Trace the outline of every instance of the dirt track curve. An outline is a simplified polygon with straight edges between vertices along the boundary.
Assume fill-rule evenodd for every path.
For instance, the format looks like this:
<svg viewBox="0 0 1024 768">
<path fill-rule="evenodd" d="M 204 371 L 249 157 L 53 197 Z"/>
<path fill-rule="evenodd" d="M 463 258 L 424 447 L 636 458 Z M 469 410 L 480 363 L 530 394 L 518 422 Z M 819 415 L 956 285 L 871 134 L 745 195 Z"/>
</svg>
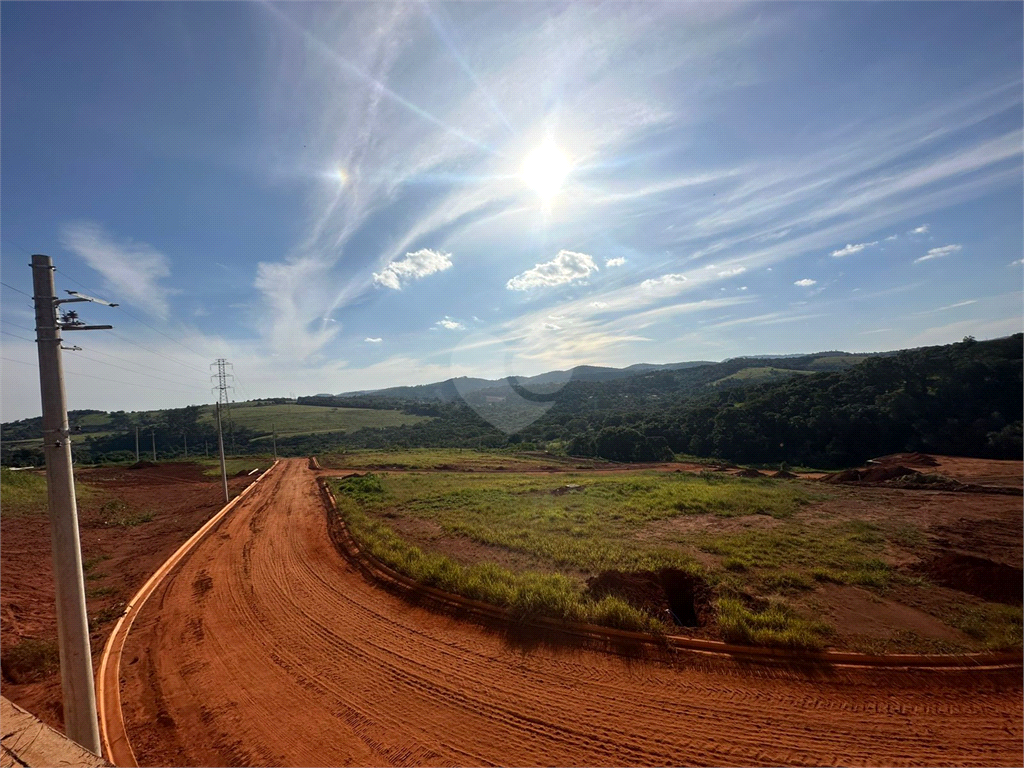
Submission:
<svg viewBox="0 0 1024 768">
<path fill-rule="evenodd" d="M 288 460 L 241 502 L 154 593 L 135 623 L 122 659 L 123 705 L 129 735 L 141 765 L 677 765 L 700 764 L 763 765 L 1022 765 L 1022 686 L 1018 672 L 907 672 L 857 669 L 797 671 L 682 654 L 672 658 L 641 659 L 565 645 L 517 642 L 501 632 L 418 608 L 368 583 L 331 545 L 313 474 L 302 460 Z"/>
</svg>

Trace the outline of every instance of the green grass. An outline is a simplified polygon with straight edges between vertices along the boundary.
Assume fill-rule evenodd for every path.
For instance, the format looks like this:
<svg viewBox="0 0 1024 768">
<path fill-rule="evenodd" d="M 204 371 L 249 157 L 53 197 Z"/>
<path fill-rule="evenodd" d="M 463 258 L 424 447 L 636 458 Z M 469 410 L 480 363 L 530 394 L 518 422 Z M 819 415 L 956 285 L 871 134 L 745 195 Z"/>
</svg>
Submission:
<svg viewBox="0 0 1024 768">
<path fill-rule="evenodd" d="M 380 517 L 385 511 L 436 522 L 447 534 L 529 555 L 554 567 L 591 572 L 606 570 L 657 570 L 664 567 L 693 568 L 693 562 L 680 548 L 643 540 L 635 534 L 649 524 L 686 515 L 710 514 L 722 517 L 757 514 L 786 519 L 811 497 L 796 485 L 737 479 L 707 481 L 688 474 L 637 472 L 625 476 L 566 473 L 557 475 L 468 475 L 456 473 L 392 474 L 371 481 L 380 485 L 371 497 L 359 497 L 365 511 Z M 365 479 L 342 481 L 339 487 L 346 489 L 345 483 L 370 483 Z M 561 489 L 576 485 L 580 489 L 562 493 Z"/>
<path fill-rule="evenodd" d="M 366 427 L 380 427 L 397 426 L 428 421 L 430 417 L 406 414 L 399 411 L 352 408 L 340 408 L 293 404 L 251 405 L 243 403 L 232 405 L 230 409 L 231 420 L 235 427 L 243 427 L 259 432 L 269 433 L 276 427 L 278 437 L 329 432 L 350 432 Z M 207 406 L 202 409 L 200 420 L 212 423 L 215 419 L 214 408 Z"/>
<path fill-rule="evenodd" d="M 371 518 L 361 510 L 360 503 L 383 493 L 383 488 L 372 478 L 338 483 L 335 494 L 339 512 L 355 539 L 377 559 L 422 584 L 506 608 L 517 618 L 548 617 L 574 622 L 586 622 L 635 631 L 660 632 L 665 630 L 658 620 L 612 596 L 596 601 L 586 596 L 576 582 L 560 574 L 517 573 L 490 563 L 464 566 L 443 555 L 426 553 L 403 540 L 387 525 Z"/>
<path fill-rule="evenodd" d="M 266 456 L 252 456 L 241 458 L 226 458 L 225 463 L 226 471 L 229 478 L 244 470 L 248 472 L 256 468 L 264 470 L 273 465 L 273 458 Z M 221 473 L 220 462 L 218 458 L 209 458 L 204 457 L 195 459 L 195 462 L 207 467 L 203 475 L 220 477 Z"/>
<path fill-rule="evenodd" d="M 15 517 L 40 514 L 45 515 L 48 508 L 47 483 L 45 473 L 41 471 L 14 471 L 5 467 L 0 469 L 0 498 L 2 498 L 4 516 Z M 88 501 L 97 497 L 97 492 L 84 483 L 76 482 L 76 498 L 80 501 Z"/>
<path fill-rule="evenodd" d="M 756 612 L 749 609 L 738 599 L 723 597 L 717 603 L 719 628 L 725 641 L 732 643 L 817 651 L 824 648 L 831 633 L 831 629 L 826 623 L 804 619 L 782 603 L 774 602 L 762 611 Z"/>
<path fill-rule="evenodd" d="M 568 459 L 556 455 L 515 452 L 478 451 L 471 449 L 406 449 L 402 450 L 357 450 L 317 455 L 322 467 L 335 469 L 356 468 L 383 468 L 409 470 L 467 469 L 482 470 L 538 470 L 547 467 L 571 468 L 579 466 L 590 467 L 605 462 L 589 459 Z"/>
<path fill-rule="evenodd" d="M 795 375 L 809 375 L 811 371 L 784 369 L 773 367 L 748 367 L 710 383 L 710 386 L 719 386 L 722 382 L 733 381 L 740 381 L 747 382 L 777 380 L 791 377 Z"/>
<path fill-rule="evenodd" d="M 723 557 L 723 566 L 734 572 L 756 571 L 763 573 L 762 584 L 771 591 L 786 591 L 792 589 L 811 589 L 814 581 L 865 586 L 883 589 L 889 585 L 893 577 L 892 569 L 880 559 L 886 541 L 872 524 L 861 521 L 851 521 L 829 524 L 789 521 L 771 530 L 753 530 L 724 534 L 700 533 L 690 538 L 702 551 Z"/>
<path fill-rule="evenodd" d="M 1005 650 L 1020 649 L 1024 640 L 1022 633 L 1022 608 L 994 603 L 975 604 L 959 603 L 950 607 L 943 617 L 945 621 L 981 643 L 984 648 L 991 650 Z"/>
<path fill-rule="evenodd" d="M 25 638 L 10 646 L 4 648 L 1 662 L 5 678 L 16 684 L 28 683 L 57 672 L 60 668 L 58 643 L 56 639 L 49 640 Z"/>
</svg>

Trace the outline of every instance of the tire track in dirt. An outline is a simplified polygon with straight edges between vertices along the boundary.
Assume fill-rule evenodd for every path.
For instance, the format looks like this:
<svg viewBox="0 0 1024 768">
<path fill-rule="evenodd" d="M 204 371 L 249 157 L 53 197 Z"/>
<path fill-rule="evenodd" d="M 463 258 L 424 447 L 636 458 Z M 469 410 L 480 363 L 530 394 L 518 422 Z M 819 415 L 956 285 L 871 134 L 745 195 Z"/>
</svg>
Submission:
<svg viewBox="0 0 1024 768">
<path fill-rule="evenodd" d="M 673 653 L 634 658 L 541 640 L 515 640 L 505 633 L 419 608 L 371 585 L 332 548 L 314 477 L 304 460 L 287 461 L 219 525 L 162 584 L 136 621 L 123 655 L 123 708 L 132 744 L 142 764 L 410 765 L 739 764 L 1019 765 L 1022 761 L 1022 687 L 1018 672 L 953 672 L 838 669 L 797 671 Z"/>
</svg>

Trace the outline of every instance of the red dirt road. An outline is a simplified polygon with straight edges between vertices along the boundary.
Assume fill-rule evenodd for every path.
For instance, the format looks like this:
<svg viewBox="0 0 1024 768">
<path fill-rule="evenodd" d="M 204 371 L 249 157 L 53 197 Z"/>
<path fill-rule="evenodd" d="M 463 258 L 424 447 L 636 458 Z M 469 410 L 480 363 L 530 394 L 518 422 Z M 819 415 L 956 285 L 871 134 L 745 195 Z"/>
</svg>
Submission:
<svg viewBox="0 0 1024 768">
<path fill-rule="evenodd" d="M 186 765 L 686 765 L 691 764 L 776 765 L 1022 765 L 1022 685 L 1018 669 L 1007 672 L 902 672 L 848 669 L 796 671 L 681 654 L 674 658 L 639 659 L 552 643 L 519 644 L 501 633 L 417 607 L 368 583 L 332 546 L 314 479 L 304 460 L 289 460 L 276 470 L 207 537 L 153 595 L 136 621 L 122 657 L 123 707 L 130 737 L 141 764 Z"/>
</svg>

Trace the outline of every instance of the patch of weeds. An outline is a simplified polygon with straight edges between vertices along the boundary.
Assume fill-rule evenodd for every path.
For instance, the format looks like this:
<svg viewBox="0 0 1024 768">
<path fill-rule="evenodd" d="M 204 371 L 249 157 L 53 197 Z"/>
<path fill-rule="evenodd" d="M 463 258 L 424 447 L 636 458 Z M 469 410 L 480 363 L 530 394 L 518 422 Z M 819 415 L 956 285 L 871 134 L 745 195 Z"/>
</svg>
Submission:
<svg viewBox="0 0 1024 768">
<path fill-rule="evenodd" d="M 780 602 L 771 602 L 763 611 L 753 612 L 738 599 L 722 597 L 718 601 L 718 624 L 723 637 L 728 642 L 744 644 L 817 651 L 823 649 L 833 630 L 827 623 L 804 619 Z"/>
<path fill-rule="evenodd" d="M 907 524 L 899 524 L 889 533 L 888 538 L 890 542 L 908 550 L 915 550 L 926 544 L 927 539 L 922 530 L 915 526 Z"/>
<path fill-rule="evenodd" d="M 776 572 L 763 576 L 760 580 L 762 586 L 766 591 L 781 593 L 812 590 L 815 586 L 814 581 L 802 573 L 791 571 Z"/>
<path fill-rule="evenodd" d="M 848 641 L 850 649 L 857 652 L 878 655 L 894 653 L 949 654 L 963 653 L 971 650 L 964 644 L 923 636 L 912 630 L 896 630 L 887 638 L 881 638 L 861 636 L 855 636 Z"/>
<path fill-rule="evenodd" d="M 1020 649 L 1024 640 L 1022 636 L 1022 608 L 993 603 L 969 604 L 956 602 L 941 617 L 944 621 L 981 643 L 984 648 L 990 650 L 1003 650 Z"/>
<path fill-rule="evenodd" d="M 2 667 L 4 679 L 14 684 L 28 683 L 45 677 L 59 670 L 60 663 L 58 642 L 54 639 L 50 640 L 25 638 L 11 646 L 5 648 L 0 656 L 0 667 Z"/>
<path fill-rule="evenodd" d="M 86 590 L 86 596 L 90 598 L 100 598 L 109 596 L 114 594 L 118 591 L 116 587 L 112 586 L 98 586 L 96 587 L 92 587 Z"/>
<path fill-rule="evenodd" d="M 84 573 L 88 574 L 92 571 L 94 567 L 100 563 L 110 559 L 110 556 L 104 554 L 85 559 L 83 561 L 82 568 Z"/>
<path fill-rule="evenodd" d="M 105 607 L 89 617 L 88 621 L 90 632 L 94 631 L 103 625 L 109 623 L 118 619 L 124 611 L 124 605 L 114 605 Z"/>
<path fill-rule="evenodd" d="M 121 500 L 114 500 L 104 504 L 100 509 L 103 516 L 103 525 L 107 527 L 131 527 L 150 522 L 155 518 L 152 512 L 132 511 L 128 504 Z"/>
<path fill-rule="evenodd" d="M 737 573 L 742 573 L 749 570 L 750 564 L 745 559 L 737 557 L 726 557 L 722 562 L 722 566 L 725 570 Z"/>
<path fill-rule="evenodd" d="M 545 616 L 571 622 L 587 622 L 634 631 L 663 632 L 664 628 L 656 619 L 620 600 L 609 597 L 596 601 L 583 594 L 579 585 L 561 574 L 515 573 L 491 563 L 464 566 L 443 555 L 428 553 L 406 542 L 384 523 L 369 518 L 349 496 L 337 493 L 338 512 L 357 541 L 377 559 L 420 583 L 469 598 L 486 602 L 508 609 L 512 615 L 522 620 L 537 616 Z M 368 493 L 377 494 L 372 487 Z M 364 493 L 357 487 L 356 494 Z"/>
</svg>

